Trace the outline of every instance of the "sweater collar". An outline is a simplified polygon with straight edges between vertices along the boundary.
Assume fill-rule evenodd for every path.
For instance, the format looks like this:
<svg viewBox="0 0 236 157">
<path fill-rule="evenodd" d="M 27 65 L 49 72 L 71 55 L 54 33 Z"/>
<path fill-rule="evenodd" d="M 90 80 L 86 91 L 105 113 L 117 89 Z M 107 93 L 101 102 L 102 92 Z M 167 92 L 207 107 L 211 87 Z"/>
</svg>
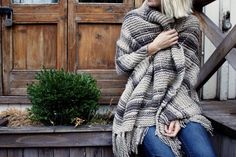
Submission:
<svg viewBox="0 0 236 157">
<path fill-rule="evenodd" d="M 147 0 L 145 0 L 145 1 L 141 7 L 143 9 L 148 21 L 152 23 L 156 23 L 161 25 L 162 26 L 164 30 L 168 30 L 174 27 L 174 25 L 175 19 L 170 17 L 168 17 L 159 11 L 154 8 L 151 7 L 147 5 Z"/>
</svg>

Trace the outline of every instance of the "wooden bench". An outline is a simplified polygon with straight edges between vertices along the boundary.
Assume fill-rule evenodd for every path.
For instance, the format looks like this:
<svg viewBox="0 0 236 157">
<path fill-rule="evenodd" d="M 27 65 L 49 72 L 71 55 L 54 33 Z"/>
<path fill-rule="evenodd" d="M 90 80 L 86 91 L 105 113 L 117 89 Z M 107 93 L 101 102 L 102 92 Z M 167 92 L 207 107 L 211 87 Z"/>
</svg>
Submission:
<svg viewBox="0 0 236 157">
<path fill-rule="evenodd" d="M 211 120 L 214 127 L 214 135 L 212 138 L 216 152 L 217 152 L 218 157 L 235 157 L 236 155 L 236 100 L 230 100 L 226 101 L 203 101 L 201 102 L 203 110 L 204 115 L 210 119 Z"/>
</svg>

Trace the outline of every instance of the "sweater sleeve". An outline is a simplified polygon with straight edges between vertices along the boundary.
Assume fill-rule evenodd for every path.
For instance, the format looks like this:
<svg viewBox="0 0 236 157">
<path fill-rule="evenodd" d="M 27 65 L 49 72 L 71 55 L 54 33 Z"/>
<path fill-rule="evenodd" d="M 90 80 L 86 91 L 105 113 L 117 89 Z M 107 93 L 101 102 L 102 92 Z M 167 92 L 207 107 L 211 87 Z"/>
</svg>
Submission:
<svg viewBox="0 0 236 157">
<path fill-rule="evenodd" d="M 133 20 L 130 20 L 126 19 L 123 24 L 121 30 L 121 34 L 116 44 L 116 55 L 115 60 L 116 66 L 116 70 L 119 75 L 124 74 L 129 75 L 138 64 L 148 56 L 147 51 L 147 45 L 141 46 L 132 36 L 130 32 L 132 31 L 133 25 Z"/>
</svg>

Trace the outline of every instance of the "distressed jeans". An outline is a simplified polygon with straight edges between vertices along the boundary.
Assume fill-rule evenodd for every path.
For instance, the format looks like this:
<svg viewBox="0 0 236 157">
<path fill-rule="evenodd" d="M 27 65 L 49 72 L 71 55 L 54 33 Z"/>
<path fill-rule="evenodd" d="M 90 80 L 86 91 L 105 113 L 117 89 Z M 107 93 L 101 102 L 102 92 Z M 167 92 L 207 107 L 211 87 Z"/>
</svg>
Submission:
<svg viewBox="0 0 236 157">
<path fill-rule="evenodd" d="M 216 157 L 215 151 L 214 151 L 211 140 L 209 136 L 209 134 L 203 126 L 198 123 L 193 122 L 189 122 L 185 128 L 181 128 L 181 129 L 177 135 L 182 144 L 182 149 L 184 152 L 186 157 Z M 172 152 L 171 148 L 164 143 L 155 135 L 155 131 L 156 127 L 155 126 L 151 126 L 148 131 L 144 138 L 143 144 L 142 146 L 145 157 L 175 157 L 174 153 Z"/>
</svg>

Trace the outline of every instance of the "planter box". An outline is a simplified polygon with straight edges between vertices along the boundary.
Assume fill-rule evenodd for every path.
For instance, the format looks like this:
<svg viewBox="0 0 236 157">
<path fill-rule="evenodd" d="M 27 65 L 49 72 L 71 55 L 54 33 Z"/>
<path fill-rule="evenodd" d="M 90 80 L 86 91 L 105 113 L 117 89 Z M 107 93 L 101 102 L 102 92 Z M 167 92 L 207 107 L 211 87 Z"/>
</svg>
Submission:
<svg viewBox="0 0 236 157">
<path fill-rule="evenodd" d="M 0 157 L 113 157 L 111 146 L 111 126 L 82 126 L 77 128 L 69 127 L 62 126 L 62 127 L 57 126 L 55 127 L 49 127 L 15 128 L 10 128 L 4 127 L 0 128 Z"/>
<path fill-rule="evenodd" d="M 38 127 L 16 128 L 0 127 L 0 157 L 113 157 L 112 148 L 111 129 L 112 131 L 111 125 L 99 125 L 95 126 L 81 126 L 77 128 L 71 127 L 60 126 L 52 127 Z M 215 136 L 213 136 L 213 140 L 214 146 L 217 152 L 217 157 L 236 157 L 236 141 L 235 137 L 228 136 L 223 130 L 225 130 L 225 127 L 217 127 L 216 123 L 212 123 L 215 125 Z M 142 155 L 138 156 L 142 157 Z"/>
</svg>

